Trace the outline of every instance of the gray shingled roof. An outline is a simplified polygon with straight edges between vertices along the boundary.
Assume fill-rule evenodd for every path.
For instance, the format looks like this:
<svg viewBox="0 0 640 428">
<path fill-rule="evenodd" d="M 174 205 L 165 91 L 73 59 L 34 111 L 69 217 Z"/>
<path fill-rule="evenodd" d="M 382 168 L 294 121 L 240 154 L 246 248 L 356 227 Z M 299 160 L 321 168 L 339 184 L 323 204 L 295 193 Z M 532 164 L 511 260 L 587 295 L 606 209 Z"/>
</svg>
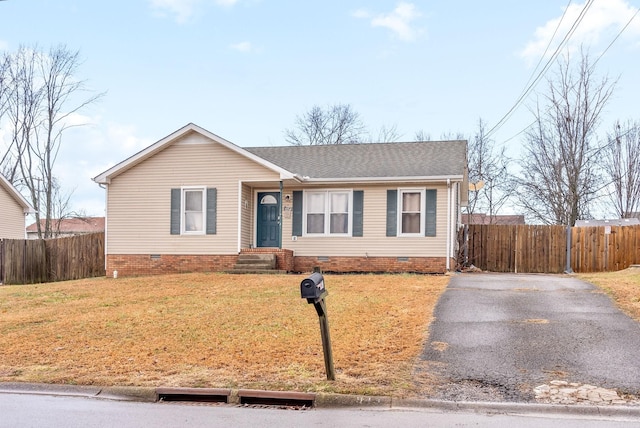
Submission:
<svg viewBox="0 0 640 428">
<path fill-rule="evenodd" d="M 384 143 L 302 146 L 252 147 L 245 147 L 246 150 L 292 173 L 317 179 L 344 178 L 430 177 L 463 175 L 466 165 L 466 141 L 440 141 L 397 143 Z"/>
</svg>

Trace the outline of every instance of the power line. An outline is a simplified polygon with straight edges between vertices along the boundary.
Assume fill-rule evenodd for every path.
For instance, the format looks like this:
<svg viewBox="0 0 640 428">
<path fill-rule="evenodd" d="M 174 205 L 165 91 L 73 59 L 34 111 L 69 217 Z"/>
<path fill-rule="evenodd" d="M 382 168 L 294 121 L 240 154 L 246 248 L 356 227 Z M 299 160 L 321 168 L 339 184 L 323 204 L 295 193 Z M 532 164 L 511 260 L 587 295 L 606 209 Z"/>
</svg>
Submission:
<svg viewBox="0 0 640 428">
<path fill-rule="evenodd" d="M 500 120 L 487 132 L 487 136 L 489 136 L 497 131 L 512 115 L 515 111 L 534 88 L 555 61 L 564 47 L 575 32 L 581 22 L 589 9 L 595 0 L 587 0 L 582 10 L 554 52 L 548 60 L 543 68 L 536 77 L 523 91 L 514 104 Z"/>
<path fill-rule="evenodd" d="M 636 16 L 637 16 L 640 11 L 640 8 L 636 10 L 636 11 L 631 17 L 626 24 L 618 33 L 615 37 L 605 49 L 598 57 L 593 63 L 591 68 L 593 69 L 597 63 L 606 53 L 609 49 L 618 39 L 631 23 Z"/>
<path fill-rule="evenodd" d="M 632 22 L 640 12 L 640 7 L 636 11 L 613 39 L 597 58 L 590 66 L 590 71 L 592 71 L 597 63 L 608 51 L 611 47 L 619 38 Z M 505 144 L 517 137 L 523 133 L 538 121 L 536 120 L 517 133 L 503 141 L 500 145 L 504 145 Z"/>
</svg>

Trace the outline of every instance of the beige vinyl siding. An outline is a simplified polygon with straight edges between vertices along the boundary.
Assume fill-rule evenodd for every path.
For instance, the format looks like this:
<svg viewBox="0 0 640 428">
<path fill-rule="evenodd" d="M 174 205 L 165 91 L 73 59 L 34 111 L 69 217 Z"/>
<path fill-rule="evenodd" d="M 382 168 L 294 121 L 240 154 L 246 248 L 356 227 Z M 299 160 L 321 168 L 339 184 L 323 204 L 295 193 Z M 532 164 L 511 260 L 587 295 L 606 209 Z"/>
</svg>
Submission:
<svg viewBox="0 0 640 428">
<path fill-rule="evenodd" d="M 25 215 L 22 207 L 13 196 L 8 193 L 4 187 L 0 183 L 0 238 L 11 239 L 25 239 Z"/>
<path fill-rule="evenodd" d="M 162 151 L 112 179 L 107 191 L 107 233 L 107 254 L 236 254 L 238 249 L 238 195 L 240 191 L 240 181 L 279 181 L 279 175 L 223 146 L 195 133 L 191 133 Z M 216 187 L 217 191 L 217 233 L 213 235 L 170 235 L 170 189 L 184 186 Z"/>
<path fill-rule="evenodd" d="M 253 242 L 253 218 L 255 209 L 254 208 L 254 200 L 251 187 L 243 183 L 242 190 L 242 200 L 241 204 L 242 210 L 242 215 L 241 244 L 242 248 L 249 248 Z"/>
<path fill-rule="evenodd" d="M 375 186 L 340 187 L 355 190 L 364 190 L 363 221 L 363 237 L 310 237 L 302 236 L 293 241 L 291 236 L 292 226 L 292 216 L 285 216 L 283 234 L 283 248 L 292 249 L 296 256 L 329 256 L 412 257 L 442 257 L 446 256 L 447 222 L 447 187 L 444 183 L 440 185 L 410 184 L 398 186 L 393 185 Z M 437 204 L 436 237 L 386 237 L 386 219 L 387 189 L 418 188 L 437 189 Z M 304 189 L 286 189 L 285 193 L 290 192 Z"/>
</svg>

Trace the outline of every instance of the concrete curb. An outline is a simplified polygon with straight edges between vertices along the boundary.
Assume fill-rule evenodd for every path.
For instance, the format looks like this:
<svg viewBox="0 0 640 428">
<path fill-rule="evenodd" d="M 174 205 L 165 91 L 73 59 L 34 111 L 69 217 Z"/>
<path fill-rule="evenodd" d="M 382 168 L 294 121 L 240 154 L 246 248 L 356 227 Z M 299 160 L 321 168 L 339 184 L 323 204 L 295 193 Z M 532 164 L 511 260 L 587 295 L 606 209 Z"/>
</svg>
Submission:
<svg viewBox="0 0 640 428">
<path fill-rule="evenodd" d="M 55 384 L 21 383 L 10 383 L 0 383 L 0 393 L 30 394 L 62 396 L 69 396 L 93 398 L 127 401 L 144 401 L 151 402 L 156 401 L 155 388 L 137 387 L 121 387 L 117 386 L 109 387 Z"/>
<path fill-rule="evenodd" d="M 392 407 L 397 408 L 430 408 L 439 409 L 445 411 L 468 411 L 487 413 L 512 414 L 557 414 L 591 416 L 618 417 L 631 417 L 640 419 L 640 406 L 614 406 L 570 405 L 505 402 L 462 402 L 446 401 L 426 399 L 394 399 L 392 402 Z"/>
<path fill-rule="evenodd" d="M 323 409 L 338 408 L 393 408 L 397 409 L 424 408 L 445 411 L 460 411 L 484 413 L 511 414 L 556 414 L 611 417 L 627 417 L 640 419 L 640 406 L 611 406 L 565 405 L 501 402 L 461 402 L 414 398 L 400 398 L 385 396 L 370 396 L 324 393 L 312 393 L 273 391 L 258 391 L 251 390 L 265 396 L 279 397 L 283 395 L 294 399 L 307 400 L 314 395 L 314 407 Z M 145 402 L 157 402 L 158 391 L 163 388 L 116 386 L 109 387 L 18 383 L 0 383 L 0 394 L 9 393 L 84 397 L 113 400 Z M 170 388 L 177 392 L 184 391 L 186 395 L 194 388 Z M 230 396 L 237 397 L 240 391 L 248 390 L 230 389 Z"/>
</svg>

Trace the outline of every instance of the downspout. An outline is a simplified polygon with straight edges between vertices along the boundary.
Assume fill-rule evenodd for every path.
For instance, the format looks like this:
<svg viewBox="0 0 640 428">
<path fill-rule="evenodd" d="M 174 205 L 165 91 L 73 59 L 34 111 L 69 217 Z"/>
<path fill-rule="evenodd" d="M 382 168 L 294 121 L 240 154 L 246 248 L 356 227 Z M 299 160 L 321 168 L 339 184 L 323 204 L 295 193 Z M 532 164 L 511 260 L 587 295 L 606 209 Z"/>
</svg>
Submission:
<svg viewBox="0 0 640 428">
<path fill-rule="evenodd" d="M 238 194 L 237 225 L 238 234 L 237 237 L 237 251 L 240 255 L 242 248 L 242 215 L 243 211 L 242 188 L 243 183 L 240 179 L 239 183 Z"/>
<path fill-rule="evenodd" d="M 108 242 L 108 189 L 108 185 L 104 185 L 100 183 L 99 182 L 99 187 L 103 188 L 105 191 L 105 232 L 104 230 L 105 238 L 104 236 L 105 243 L 104 247 L 105 251 L 105 258 L 104 263 L 105 273 L 107 269 Z"/>
<path fill-rule="evenodd" d="M 279 232 L 279 240 L 278 245 L 279 249 L 282 249 L 283 231 L 283 182 L 284 181 L 280 180 L 279 185 L 280 194 L 279 201 L 279 216 L 278 220 Z"/>
<path fill-rule="evenodd" d="M 451 242 L 451 198 L 451 183 L 450 179 L 447 179 L 447 228 L 446 251 L 446 270 L 449 271 L 450 269 L 450 264 Z"/>
</svg>

